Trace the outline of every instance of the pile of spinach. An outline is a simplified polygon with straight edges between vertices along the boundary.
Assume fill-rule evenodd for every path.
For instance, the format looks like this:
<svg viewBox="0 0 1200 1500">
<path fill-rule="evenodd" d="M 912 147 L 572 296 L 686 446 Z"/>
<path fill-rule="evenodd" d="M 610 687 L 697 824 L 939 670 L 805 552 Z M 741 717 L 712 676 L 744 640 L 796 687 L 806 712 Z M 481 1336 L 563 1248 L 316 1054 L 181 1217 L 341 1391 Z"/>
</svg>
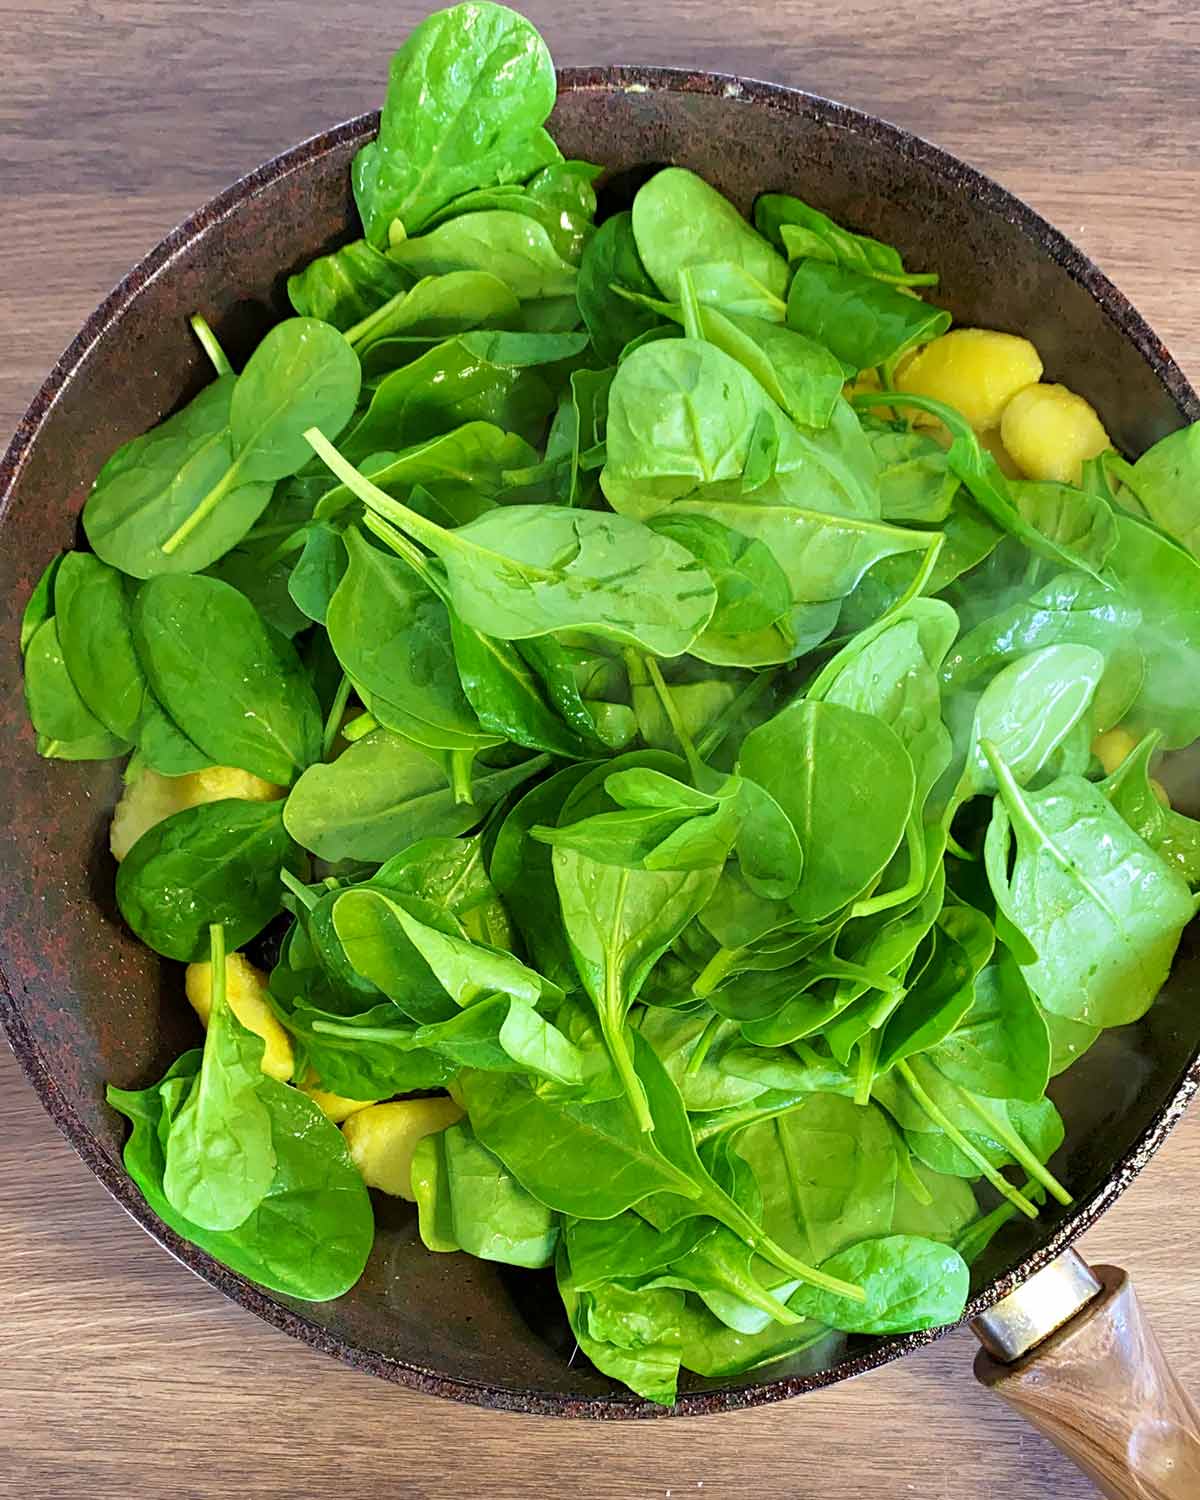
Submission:
<svg viewBox="0 0 1200 1500">
<path fill-rule="evenodd" d="M 667 167 L 596 227 L 596 166 L 563 159 L 544 125 L 556 92 L 547 48 L 527 21 L 498 5 L 470 2 L 427 18 L 395 56 L 379 134 L 352 167 L 364 235 L 291 276 L 293 308 L 237 372 L 203 321 L 192 320 L 215 376 L 193 401 L 107 461 L 82 512 L 89 550 L 56 558 L 31 595 L 21 637 L 38 752 L 63 760 L 130 756 L 127 779 L 234 766 L 286 790 L 286 800 L 204 802 L 150 827 L 120 867 L 116 898 L 133 931 L 167 959 L 215 962 L 208 1037 L 149 1089 L 108 1095 L 133 1124 L 125 1164 L 162 1220 L 243 1274 L 291 1296 L 331 1298 L 353 1285 L 372 1245 L 370 1202 L 339 1133 L 306 1094 L 260 1073 L 262 1046 L 226 1002 L 223 958 L 285 917 L 269 992 L 304 1078 L 355 1102 L 450 1087 L 466 1117 L 418 1146 L 412 1180 L 425 1244 L 554 1273 L 577 1344 L 596 1366 L 654 1401 L 673 1401 L 679 1368 L 719 1377 L 827 1349 L 840 1336 L 932 1327 L 961 1315 L 971 1262 L 1007 1217 L 1071 1198 L 1047 1164 L 1064 1135 L 1046 1084 L 1108 1028 L 1137 1020 L 1163 983 L 1200 883 L 1200 827 L 1156 799 L 1151 756 L 1200 734 L 1197 429 L 1169 436 L 1134 464 L 1107 454 L 1078 486 L 1012 483 L 955 410 L 887 389 L 896 360 L 949 325 L 895 252 L 782 193 L 760 198 L 752 225 L 694 173 Z M 1142 742 L 1107 779 L 1090 753 L 1094 734 L 1132 724 Z M 948 453 L 909 420 L 920 406 L 953 436 Z M 848 400 L 844 382 L 864 369 L 884 386 Z"/>
</svg>

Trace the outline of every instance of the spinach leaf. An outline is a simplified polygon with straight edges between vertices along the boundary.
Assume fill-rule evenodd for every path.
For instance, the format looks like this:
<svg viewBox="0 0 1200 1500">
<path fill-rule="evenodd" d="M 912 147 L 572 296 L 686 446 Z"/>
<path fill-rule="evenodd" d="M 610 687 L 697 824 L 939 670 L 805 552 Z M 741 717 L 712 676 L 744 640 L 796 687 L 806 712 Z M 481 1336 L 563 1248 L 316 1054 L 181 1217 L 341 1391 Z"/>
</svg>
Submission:
<svg viewBox="0 0 1200 1500">
<path fill-rule="evenodd" d="M 22 614 L 19 636 L 19 648 L 23 657 L 35 633 L 54 613 L 54 592 L 57 575 L 66 554 L 58 554 L 50 562 L 39 577 L 31 592 Z"/>
<path fill-rule="evenodd" d="M 535 758 L 506 769 L 481 767 L 470 783 L 470 801 L 458 800 L 446 770 L 438 760 L 397 734 L 378 729 L 359 740 L 328 765 L 314 764 L 301 776 L 284 806 L 284 823 L 298 843 L 327 860 L 355 859 L 377 864 L 425 837 L 453 837 L 477 825 L 491 806 L 548 765 L 546 757 Z"/>
<path fill-rule="evenodd" d="M 931 273 L 906 274 L 899 252 L 894 247 L 865 235 L 853 233 L 793 195 L 764 192 L 754 203 L 754 221 L 760 233 L 785 250 L 790 260 L 805 257 L 848 267 L 892 285 L 936 284 L 938 277 Z"/>
<path fill-rule="evenodd" d="M 230 374 L 219 377 L 182 409 L 145 434 L 123 445 L 104 465 L 85 504 L 82 519 L 88 541 L 100 559 L 134 577 L 145 578 L 161 572 L 193 572 L 202 569 L 233 547 L 251 528 L 267 506 L 273 487 L 269 481 L 227 479 L 233 463 L 230 411 L 236 378 Z M 220 502 L 168 553 L 165 546 L 220 486 Z"/>
<path fill-rule="evenodd" d="M 658 324 L 660 319 L 654 309 L 636 304 L 618 293 L 626 292 L 653 297 L 657 291 L 639 256 L 630 212 L 626 211 L 613 216 L 600 225 L 584 250 L 579 269 L 577 292 L 579 307 L 598 356 L 607 362 L 615 362 L 626 345 Z"/>
<path fill-rule="evenodd" d="M 454 659 L 463 692 L 484 728 L 517 744 L 571 758 L 585 758 L 595 747 L 594 732 L 591 747 L 552 711 L 543 694 L 541 684 L 514 644 L 488 636 L 451 616 L 450 622 Z"/>
<path fill-rule="evenodd" d="M 1200 534 L 1194 512 L 1194 496 L 1200 483 L 1200 426 L 1192 424 L 1169 434 L 1153 445 L 1131 466 L 1120 462 L 1112 463 L 1120 480 L 1133 494 L 1151 521 L 1184 546 L 1194 557 L 1200 555 Z"/>
<path fill-rule="evenodd" d="M 855 371 L 891 366 L 907 351 L 944 333 L 950 326 L 952 315 L 856 270 L 821 260 L 803 259 L 793 273 L 787 299 L 787 325 L 828 348 L 843 364 Z"/>
<path fill-rule="evenodd" d="M 56 623 L 63 658 L 72 681 L 90 711 L 114 737 L 128 741 L 137 740 L 146 694 L 146 678 L 135 651 L 132 634 L 130 595 L 120 574 L 91 554 L 71 551 L 62 558 L 55 592 L 63 601 Z"/>
<path fill-rule="evenodd" d="M 1107 565 L 1128 604 L 1141 611 L 1141 627 L 1135 639 L 1145 658 L 1145 674 L 1130 716 L 1131 726 L 1140 733 L 1156 728 L 1162 730 L 1164 748 L 1181 748 L 1200 736 L 1200 711 L 1190 687 L 1192 664 L 1200 647 L 1200 564 L 1145 525 L 1126 514 L 1116 515 L 1119 542 Z"/>
<path fill-rule="evenodd" d="M 1077 776 L 1063 776 L 1040 792 L 1023 792 L 1009 768 L 994 754 L 989 758 L 1000 789 L 986 841 L 987 874 L 999 908 L 1032 947 L 1036 960 L 1024 966 L 1025 979 L 1043 1007 L 1069 1019 L 1102 1026 L 1126 1024 L 1144 1014 L 1165 980 L 1181 933 L 1191 917 L 1193 902 L 1184 879 L 1132 831 L 1100 790 Z"/>
<path fill-rule="evenodd" d="M 955 1249 L 939 1242 L 908 1235 L 893 1235 L 858 1243 L 823 1261 L 821 1268 L 864 1287 L 867 1302 L 860 1304 L 805 1285 L 789 1300 L 789 1306 L 808 1319 L 849 1332 L 885 1334 L 932 1328 L 960 1319 L 969 1290 L 969 1268 Z"/>
<path fill-rule="evenodd" d="M 639 870 L 604 864 L 572 848 L 557 845 L 553 852 L 553 867 L 563 924 L 577 971 L 595 1007 L 605 1041 L 641 1130 L 650 1130 L 654 1127 L 631 1056 L 626 1018 L 651 968 L 681 931 L 706 904 L 715 887 L 721 863 L 694 870 Z"/>
<path fill-rule="evenodd" d="M 834 703 L 796 701 L 745 737 L 738 762 L 739 773 L 757 782 L 774 798 L 792 823 L 805 854 L 801 881 L 789 900 L 801 921 L 816 922 L 858 898 L 883 870 L 899 843 L 915 797 L 912 760 L 894 732 L 882 721 Z M 843 810 L 849 801 L 873 808 L 872 818 L 847 824 Z"/>
<path fill-rule="evenodd" d="M 473 329 L 512 326 L 521 304 L 505 284 L 491 273 L 464 271 L 423 278 L 407 291 L 399 292 L 347 331 L 346 338 L 360 355 L 365 377 L 373 378 L 407 363 L 448 337 Z"/>
<path fill-rule="evenodd" d="M 172 1118 L 164 1143 L 163 1191 L 176 1212 L 207 1230 L 232 1230 L 244 1222 L 268 1193 L 276 1171 L 270 1111 L 261 1094 L 263 1038 L 243 1026 L 227 1001 L 224 931 L 218 926 L 211 929 L 212 1000 L 200 1068 L 195 1081 Z"/>
<path fill-rule="evenodd" d="M 445 604 L 429 583 L 424 567 L 370 545 L 353 525 L 342 534 L 350 562 L 329 603 L 325 624 L 339 661 L 379 721 L 430 749 L 482 749 L 497 742 L 497 736 L 485 732 L 463 691 L 456 668 L 450 621 Z"/>
<path fill-rule="evenodd" d="M 413 1158 L 413 1182 L 420 1213 L 420 1233 L 428 1248 L 436 1250 L 464 1250 L 482 1259 L 531 1268 L 551 1265 L 558 1239 L 557 1216 L 526 1191 L 491 1152 L 478 1141 L 468 1125 L 462 1122 L 420 1140 Z"/>
<path fill-rule="evenodd" d="M 91 712 L 80 696 L 68 671 L 59 639 L 57 619 L 52 617 L 45 620 L 34 633 L 26 650 L 24 668 L 24 688 L 27 709 L 36 733 L 38 753 L 48 758 L 77 759 L 107 759 L 126 754 L 130 743 L 113 735 Z"/>
<path fill-rule="evenodd" d="M 741 535 L 707 515 L 666 512 L 652 519 L 650 529 L 677 542 L 702 565 L 717 589 L 717 604 L 704 633 L 727 637 L 768 628 L 788 612 L 792 600 L 789 579 L 764 543 Z"/>
<path fill-rule="evenodd" d="M 201 1052 L 195 1050 L 180 1057 L 158 1085 L 138 1092 L 107 1087 L 107 1102 L 131 1120 L 133 1129 L 124 1149 L 124 1164 L 152 1210 L 169 1228 L 214 1256 L 231 1270 L 284 1295 L 322 1302 L 342 1295 L 359 1279 L 371 1249 L 375 1228 L 369 1196 L 339 1131 L 304 1093 L 266 1077 L 260 1085 L 271 1123 L 271 1144 L 275 1157 L 275 1174 L 268 1190 L 248 1218 L 231 1230 L 215 1231 L 197 1226 L 176 1211 L 163 1191 L 165 1161 L 160 1137 L 168 1093 L 192 1083 L 200 1070 Z"/>
<path fill-rule="evenodd" d="M 315 522 L 306 530 L 303 551 L 288 577 L 288 592 L 295 604 L 309 620 L 324 625 L 330 602 L 346 571 L 348 563 L 346 548 L 340 533 L 325 523 Z"/>
<path fill-rule="evenodd" d="M 449 532 L 392 499 L 346 463 L 315 431 L 314 445 L 331 468 L 385 524 L 382 537 L 395 547 L 391 523 L 436 552 L 446 569 L 449 601 L 462 622 L 503 639 L 517 639 L 565 628 L 588 629 L 664 656 L 685 651 L 707 622 L 715 605 L 715 589 L 695 559 L 674 543 L 621 516 L 545 506 L 510 506 Z"/>
<path fill-rule="evenodd" d="M 287 289 L 290 302 L 298 315 L 320 319 L 344 332 L 360 322 L 395 295 L 407 289 L 411 280 L 393 260 L 365 240 L 360 239 L 314 260 L 302 271 L 288 278 Z"/>
<path fill-rule="evenodd" d="M 1200 823 L 1175 811 L 1160 800 L 1150 782 L 1150 762 L 1162 737 L 1156 732 L 1145 737 L 1108 778 L 1100 784 L 1100 789 L 1134 832 L 1152 848 L 1194 888 L 1200 883 Z"/>
<path fill-rule="evenodd" d="M 355 199 L 369 242 L 382 248 L 387 246 L 391 226 L 397 219 L 407 234 L 418 232 L 446 203 L 475 188 L 519 181 L 561 157 L 542 126 L 554 103 L 557 84 L 547 47 L 530 22 L 503 6 L 477 0 L 428 15 L 393 57 L 378 139 L 359 151 L 351 169 Z"/>
<path fill-rule="evenodd" d="M 415 446 L 473 421 L 487 421 L 530 442 L 538 441 L 555 400 L 551 388 L 532 366 L 541 363 L 550 352 L 536 347 L 527 354 L 511 342 L 537 338 L 540 344 L 547 335 L 467 333 L 445 341 L 383 377 L 375 389 L 366 412 L 340 440 L 339 449 L 349 462 L 359 463 L 378 451 Z M 583 337 L 561 334 L 569 352 L 577 352 Z"/>
<path fill-rule="evenodd" d="M 157 953 L 189 963 L 207 958 L 209 927 L 223 925 L 230 948 L 241 948 L 261 931 L 281 908 L 280 870 L 302 872 L 306 861 L 284 828 L 282 803 L 230 799 L 186 808 L 150 828 L 137 841 L 118 869 L 116 888 L 118 907 L 135 934 Z"/>
<path fill-rule="evenodd" d="M 217 764 L 238 766 L 279 785 L 287 785 L 321 754 L 322 723 L 319 707 L 307 676 L 292 647 L 264 624 L 251 603 L 233 587 L 211 577 L 159 576 L 141 587 L 134 602 L 132 627 L 137 653 L 156 697 L 179 728 Z"/>
<path fill-rule="evenodd" d="M 536 220 L 510 210 L 496 209 L 457 217 L 415 238 L 407 239 L 391 251 L 392 258 L 413 277 L 440 276 L 463 271 L 486 271 L 500 280 L 520 302 L 575 296 L 577 271 L 573 264 L 561 256 L 547 230 Z"/>
<path fill-rule="evenodd" d="M 1012 1098 L 1035 1102 L 1043 1096 L 1050 1073 L 1051 1052 L 1046 1023 L 1013 956 L 1001 947 L 996 958 L 975 977 L 972 1003 L 952 1033 L 930 1051 L 929 1058 L 947 1078 L 973 1091 L 994 1098 Z"/>
<path fill-rule="evenodd" d="M 638 253 L 651 278 L 668 298 L 677 298 L 680 270 L 708 263 L 728 263 L 752 276 L 776 297 L 784 297 L 789 273 L 785 262 L 721 194 L 694 173 L 682 168 L 670 167 L 655 174 L 635 195 L 632 212 L 632 226 Z"/>
</svg>

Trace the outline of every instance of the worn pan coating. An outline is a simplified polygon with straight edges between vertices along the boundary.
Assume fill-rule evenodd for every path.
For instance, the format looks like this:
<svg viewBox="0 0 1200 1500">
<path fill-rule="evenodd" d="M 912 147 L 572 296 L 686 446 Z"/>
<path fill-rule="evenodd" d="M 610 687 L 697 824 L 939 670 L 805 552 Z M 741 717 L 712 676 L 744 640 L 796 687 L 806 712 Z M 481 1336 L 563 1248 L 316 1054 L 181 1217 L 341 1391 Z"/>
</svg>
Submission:
<svg viewBox="0 0 1200 1500">
<path fill-rule="evenodd" d="M 24 417 L 0 468 L 0 780 L 6 803 L 0 830 L 0 1014 L 16 1055 L 55 1122 L 119 1203 L 185 1265 L 266 1321 L 371 1373 L 435 1394 L 516 1411 L 601 1418 L 644 1416 L 658 1411 L 575 1360 L 552 1287 L 535 1276 L 422 1249 L 408 1205 L 383 1203 L 375 1250 L 361 1283 L 339 1302 L 313 1306 L 274 1296 L 237 1277 L 168 1231 L 146 1207 L 119 1163 L 125 1123 L 103 1104 L 103 1083 L 143 1087 L 197 1036 L 176 965 L 162 964 L 125 931 L 115 910 L 105 828 L 120 780 L 116 766 L 39 761 L 23 711 L 17 648 L 19 617 L 30 587 L 55 552 L 79 542 L 78 515 L 92 477 L 114 446 L 149 427 L 193 394 L 209 374 L 184 319 L 200 309 L 235 356 L 244 357 L 272 322 L 287 313 L 285 274 L 352 236 L 347 164 L 378 122 L 369 114 L 305 142 L 241 180 L 176 229 L 121 282 L 64 354 Z M 963 321 L 1027 334 L 1041 350 L 1048 379 L 1064 379 L 1099 408 L 1118 446 L 1135 453 L 1183 422 L 1200 419 L 1200 401 L 1153 332 L 1097 268 L 1022 202 L 953 157 L 882 121 L 798 91 L 711 74 L 621 68 L 563 71 L 552 128 L 564 152 L 606 164 L 611 201 L 633 190 L 646 164 L 687 164 L 747 209 L 759 190 L 794 191 L 857 228 L 902 246 L 909 262 L 941 271 L 939 298 Z M 1077 1196 L 1074 1209 L 1050 1207 L 1037 1224 L 1011 1224 L 976 1270 L 968 1316 L 976 1314 L 1072 1241 L 1132 1180 L 1182 1113 L 1200 1078 L 1200 963 L 1187 946 L 1159 1003 L 1139 1025 L 1108 1033 L 1052 1091 L 1067 1121 L 1067 1141 L 1052 1167 Z M 932 1331 L 879 1340 L 852 1339 L 836 1364 L 775 1368 L 725 1381 L 684 1376 L 677 1412 L 696 1415 L 773 1401 L 859 1373 L 937 1338 Z M 1187 793 L 1187 764 L 1176 768 L 1173 791 Z"/>
</svg>

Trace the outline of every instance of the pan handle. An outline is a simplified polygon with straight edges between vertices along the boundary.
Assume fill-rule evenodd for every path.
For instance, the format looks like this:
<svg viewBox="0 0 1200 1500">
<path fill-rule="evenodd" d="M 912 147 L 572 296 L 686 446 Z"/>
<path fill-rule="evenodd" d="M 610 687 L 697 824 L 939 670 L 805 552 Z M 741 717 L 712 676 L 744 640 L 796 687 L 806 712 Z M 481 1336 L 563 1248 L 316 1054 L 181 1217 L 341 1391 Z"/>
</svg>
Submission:
<svg viewBox="0 0 1200 1500">
<path fill-rule="evenodd" d="M 1111 1500 L 1196 1500 L 1200 1495 L 1200 1414 L 1170 1368 L 1123 1269 L 1095 1266 L 1093 1276 L 1079 1258 L 1069 1251 L 974 1325 L 985 1346 L 975 1358 L 975 1374 L 1070 1457 Z M 1080 1284 L 1088 1277 L 1088 1294 L 1065 1304 L 1068 1321 L 1012 1362 L 1001 1362 L 988 1349 L 1011 1356 L 1013 1349 L 1003 1347 L 1012 1322 L 1005 1319 L 1029 1288 L 1020 1322 L 1026 1326 L 1048 1313 L 1052 1300 L 1062 1309 L 1062 1291 L 1069 1281 Z"/>
</svg>

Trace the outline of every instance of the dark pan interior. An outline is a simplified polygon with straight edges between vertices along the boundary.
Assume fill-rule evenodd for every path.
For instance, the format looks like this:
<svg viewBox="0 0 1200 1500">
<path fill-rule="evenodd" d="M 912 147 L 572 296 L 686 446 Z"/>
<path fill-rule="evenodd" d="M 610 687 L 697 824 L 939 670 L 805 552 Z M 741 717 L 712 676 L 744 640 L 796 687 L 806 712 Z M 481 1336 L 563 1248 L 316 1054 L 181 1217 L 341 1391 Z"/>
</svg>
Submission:
<svg viewBox="0 0 1200 1500">
<path fill-rule="evenodd" d="M 361 1284 L 335 1304 L 293 1305 L 255 1289 L 172 1237 L 146 1210 L 118 1163 L 124 1125 L 103 1103 L 103 1083 L 144 1086 L 197 1036 L 177 965 L 162 964 L 125 932 L 114 910 L 106 831 L 120 776 L 113 766 L 39 761 L 22 707 L 17 648 L 19 616 L 31 585 L 54 553 L 79 541 L 77 518 L 92 477 L 113 448 L 169 413 L 207 377 L 184 318 L 201 310 L 236 357 L 245 356 L 272 321 L 286 313 L 285 274 L 352 235 L 347 163 L 376 120 L 366 116 L 295 149 L 228 191 L 164 241 L 99 310 L 38 395 L 0 469 L 0 715 L 0 782 L 7 796 L 0 832 L 1 1010 L 15 1050 L 53 1117 L 115 1197 L 185 1263 L 260 1316 L 365 1369 L 443 1395 L 521 1410 L 600 1417 L 648 1415 L 651 1409 L 568 1355 L 550 1286 L 461 1256 L 431 1256 L 422 1249 L 408 1205 L 383 1201 L 376 1249 Z M 1200 412 L 1200 403 L 1153 334 L 1101 274 L 1031 210 L 959 162 L 881 122 L 797 92 L 708 75 L 630 69 L 564 73 L 553 128 L 563 150 L 607 165 L 610 201 L 631 188 L 642 165 L 677 162 L 695 168 L 746 209 L 759 190 L 793 190 L 855 227 L 902 245 L 910 262 L 942 272 L 941 297 L 961 320 L 1027 334 L 1042 352 L 1048 379 L 1065 379 L 1097 405 L 1118 444 L 1134 453 Z M 1066 1243 L 1120 1191 L 1157 1146 L 1195 1088 L 1200 967 L 1190 945 L 1153 1013 L 1136 1027 L 1108 1033 L 1055 1092 L 1069 1130 L 1054 1168 L 1078 1197 L 1075 1209 L 1047 1211 L 1041 1224 L 1011 1226 L 977 1270 L 974 1313 Z M 699 1413 L 771 1400 L 856 1373 L 937 1336 L 929 1333 L 882 1341 L 854 1340 L 838 1362 L 722 1382 L 685 1381 L 679 1410 Z M 1185 762 L 1172 771 L 1176 793 L 1200 788 Z"/>
</svg>

